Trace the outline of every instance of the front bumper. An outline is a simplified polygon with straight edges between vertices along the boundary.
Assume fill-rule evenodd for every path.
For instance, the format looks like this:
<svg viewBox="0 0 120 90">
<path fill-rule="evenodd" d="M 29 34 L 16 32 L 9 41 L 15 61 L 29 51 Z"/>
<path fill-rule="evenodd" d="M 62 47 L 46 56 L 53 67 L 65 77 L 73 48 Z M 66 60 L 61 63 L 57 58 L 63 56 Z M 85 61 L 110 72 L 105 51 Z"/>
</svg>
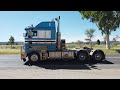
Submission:
<svg viewBox="0 0 120 90">
<path fill-rule="evenodd" d="M 23 47 L 22 45 L 21 48 L 21 60 L 26 61 L 26 56 L 27 56 Z"/>
<path fill-rule="evenodd" d="M 21 60 L 26 59 L 26 53 L 21 53 Z"/>
</svg>

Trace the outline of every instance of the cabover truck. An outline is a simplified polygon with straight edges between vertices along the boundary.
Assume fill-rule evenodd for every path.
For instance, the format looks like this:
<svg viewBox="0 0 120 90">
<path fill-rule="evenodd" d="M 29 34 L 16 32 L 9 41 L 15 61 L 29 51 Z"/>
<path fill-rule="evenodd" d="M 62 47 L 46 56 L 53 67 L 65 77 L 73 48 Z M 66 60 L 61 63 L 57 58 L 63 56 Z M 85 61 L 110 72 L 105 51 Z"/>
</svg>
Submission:
<svg viewBox="0 0 120 90">
<path fill-rule="evenodd" d="M 23 46 L 21 46 L 21 60 L 26 61 L 34 62 L 38 61 L 51 60 L 72 60 L 84 62 L 83 61 L 91 60 L 98 61 L 98 62 L 103 60 L 105 59 L 105 55 L 103 51 L 99 49 L 96 49 L 96 50 L 86 47 L 84 47 L 80 49 L 74 50 L 70 50 L 66 49 L 66 43 L 65 39 L 61 39 L 60 24 L 60 16 L 56 18 L 55 18 L 51 21 L 45 21 L 41 22 L 37 25 L 35 27 L 32 25 L 25 28 L 26 33 L 23 34 L 25 41 Z M 57 26 L 56 28 L 55 20 L 57 22 Z M 55 29 L 57 28 L 57 30 Z M 71 37 L 72 39 L 72 36 Z M 29 59 L 26 59 L 27 58 Z"/>
</svg>

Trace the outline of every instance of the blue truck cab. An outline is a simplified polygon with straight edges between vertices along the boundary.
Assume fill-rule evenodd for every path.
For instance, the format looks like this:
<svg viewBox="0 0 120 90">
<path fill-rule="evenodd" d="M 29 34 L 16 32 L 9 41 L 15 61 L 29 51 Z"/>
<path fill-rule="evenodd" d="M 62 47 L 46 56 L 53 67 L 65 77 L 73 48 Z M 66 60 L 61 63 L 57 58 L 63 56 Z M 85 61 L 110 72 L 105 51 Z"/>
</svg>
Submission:
<svg viewBox="0 0 120 90">
<path fill-rule="evenodd" d="M 56 49 L 56 30 L 55 21 L 45 21 L 47 22 L 42 22 L 35 26 L 36 27 L 30 26 L 32 27 L 25 28 L 26 32 L 25 37 L 25 45 L 24 43 L 25 51 L 26 53 L 30 53 L 31 52 L 30 48 L 33 46 L 46 46 L 48 51 L 55 51 Z"/>
<path fill-rule="evenodd" d="M 26 33 L 24 33 L 24 38 L 25 40 L 24 45 L 25 46 L 21 47 L 21 60 L 26 61 L 26 58 L 27 56 L 30 62 L 34 62 L 44 60 L 59 59 L 66 60 L 70 60 L 72 59 L 82 61 L 92 60 L 101 61 L 105 59 L 105 55 L 103 51 L 98 49 L 96 50 L 94 50 L 90 48 L 85 47 L 78 50 L 69 50 L 65 48 L 65 39 L 61 39 L 60 26 L 60 15 L 59 17 L 54 19 L 58 22 L 57 29 L 56 28 L 55 21 L 47 21 L 41 22 L 37 25 L 35 27 L 32 25 L 26 28 L 25 29 Z"/>
</svg>

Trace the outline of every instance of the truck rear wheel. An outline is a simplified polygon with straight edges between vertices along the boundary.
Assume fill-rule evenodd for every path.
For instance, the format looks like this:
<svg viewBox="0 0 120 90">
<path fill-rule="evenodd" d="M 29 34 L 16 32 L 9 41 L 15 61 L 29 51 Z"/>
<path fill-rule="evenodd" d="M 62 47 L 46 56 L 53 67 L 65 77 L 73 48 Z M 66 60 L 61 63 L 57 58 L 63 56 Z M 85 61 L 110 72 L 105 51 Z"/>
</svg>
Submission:
<svg viewBox="0 0 120 90">
<path fill-rule="evenodd" d="M 105 55 L 103 51 L 99 50 L 95 50 L 97 51 L 94 51 L 91 57 L 91 59 L 95 61 L 100 62 L 105 59 Z"/>
<path fill-rule="evenodd" d="M 39 60 L 40 60 L 40 56 L 39 53 L 35 52 L 31 52 L 28 56 L 29 61 L 35 62 Z"/>
<path fill-rule="evenodd" d="M 77 54 L 77 60 L 81 61 L 82 62 L 87 61 L 88 60 L 88 56 L 89 56 L 87 52 L 88 51 L 83 50 L 81 52 L 80 50 Z"/>
</svg>

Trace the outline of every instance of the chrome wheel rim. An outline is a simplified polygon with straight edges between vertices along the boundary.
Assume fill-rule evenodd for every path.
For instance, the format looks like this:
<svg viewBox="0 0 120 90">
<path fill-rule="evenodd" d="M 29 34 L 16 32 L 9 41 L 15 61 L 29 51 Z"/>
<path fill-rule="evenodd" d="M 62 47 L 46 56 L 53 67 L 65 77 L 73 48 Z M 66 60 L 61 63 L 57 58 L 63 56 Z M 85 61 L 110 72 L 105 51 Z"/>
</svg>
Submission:
<svg viewBox="0 0 120 90">
<path fill-rule="evenodd" d="M 35 54 L 34 53 L 31 57 L 31 60 L 34 62 L 38 60 L 38 56 Z"/>
<path fill-rule="evenodd" d="M 85 61 L 86 57 L 86 55 L 82 53 L 79 55 L 79 59 L 82 61 Z"/>
<path fill-rule="evenodd" d="M 95 60 L 99 61 L 100 60 L 102 59 L 102 55 L 100 53 L 96 53 L 98 54 L 95 54 Z"/>
</svg>

